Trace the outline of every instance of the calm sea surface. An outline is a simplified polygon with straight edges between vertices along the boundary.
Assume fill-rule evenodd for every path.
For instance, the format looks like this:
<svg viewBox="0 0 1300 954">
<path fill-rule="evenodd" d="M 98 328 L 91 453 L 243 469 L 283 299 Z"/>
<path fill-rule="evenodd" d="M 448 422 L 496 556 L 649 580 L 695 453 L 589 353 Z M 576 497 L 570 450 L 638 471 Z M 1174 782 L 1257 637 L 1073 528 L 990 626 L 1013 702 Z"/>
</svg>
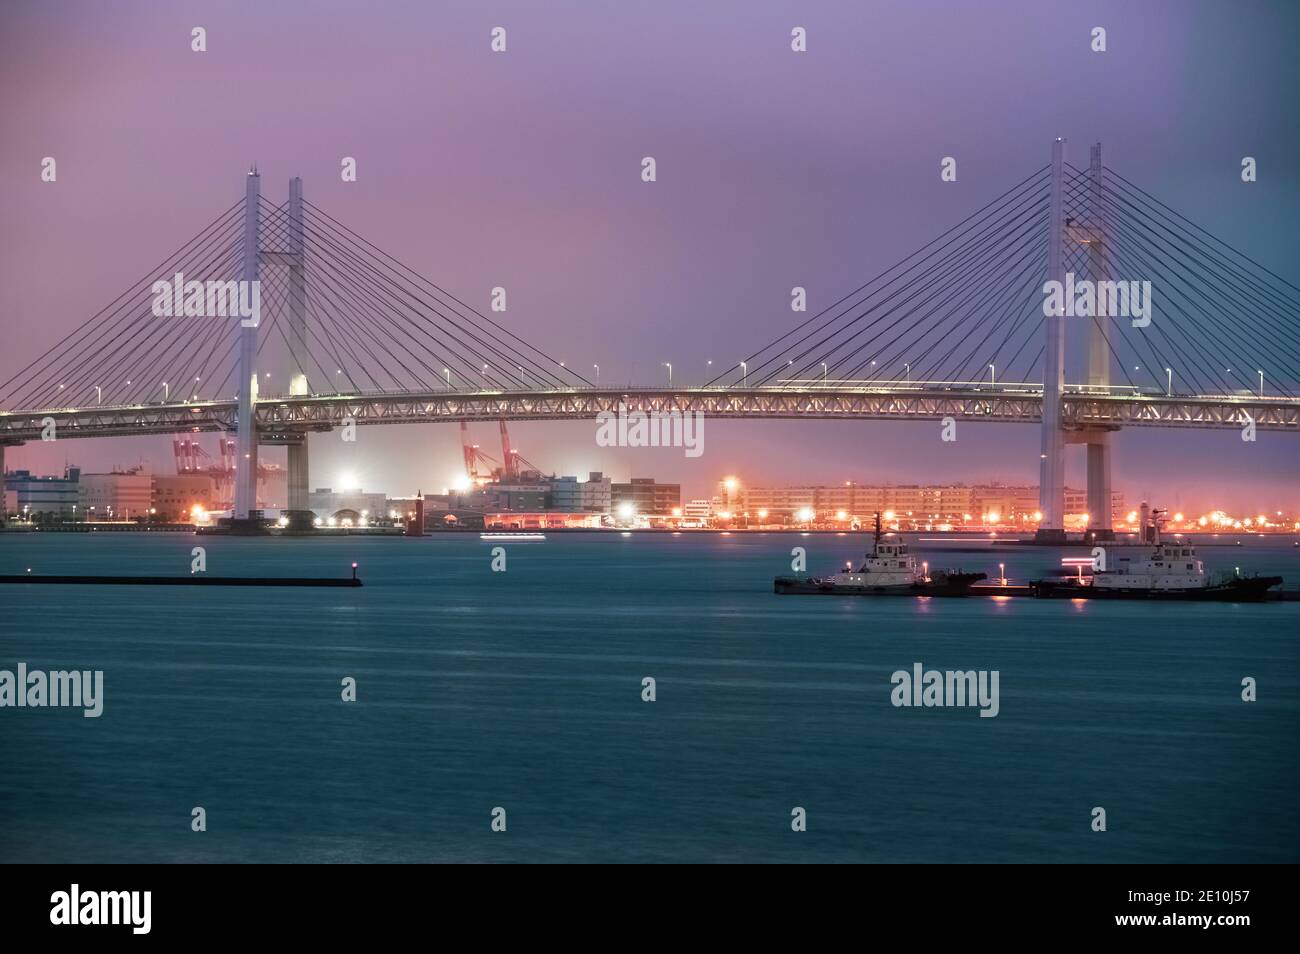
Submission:
<svg viewBox="0 0 1300 954">
<path fill-rule="evenodd" d="M 810 571 L 828 571 L 861 554 L 866 538 L 840 535 L 552 535 L 543 543 L 506 543 L 507 572 L 491 572 L 491 545 L 473 535 L 420 538 L 246 539 L 167 534 L 0 534 L 0 572 L 188 574 L 193 545 L 205 546 L 210 575 L 346 575 L 355 559 L 366 585 L 360 589 L 0 586 L 0 669 L 103 669 L 104 715 L 88 720 L 75 709 L 0 709 L 0 861 L 1287 861 L 1300 861 L 1300 604 L 1240 605 L 775 597 L 770 578 L 790 571 L 791 547 L 806 547 Z M 927 668 L 1000 670 L 1000 715 L 980 719 L 975 708 L 893 708 L 890 674 L 918 662 Z M 957 565 L 1023 580 L 1056 568 L 1063 551 L 918 544 L 932 568 Z M 1300 585 L 1300 552 L 1291 537 L 1201 549 L 1210 568 L 1277 573 Z M 357 679 L 358 702 L 341 702 L 341 679 Z M 208 831 L 190 831 L 192 807 L 206 808 Z M 1108 831 L 1090 831 L 1092 807 L 1106 808 Z M 1241 702 L 1241 680 L 1258 680 L 1258 702 Z M 791 832 L 792 807 L 806 808 L 808 831 Z M 507 809 L 507 832 L 489 830 L 495 806 Z M 641 701 L 643 677 L 657 680 L 657 702 Z"/>
</svg>

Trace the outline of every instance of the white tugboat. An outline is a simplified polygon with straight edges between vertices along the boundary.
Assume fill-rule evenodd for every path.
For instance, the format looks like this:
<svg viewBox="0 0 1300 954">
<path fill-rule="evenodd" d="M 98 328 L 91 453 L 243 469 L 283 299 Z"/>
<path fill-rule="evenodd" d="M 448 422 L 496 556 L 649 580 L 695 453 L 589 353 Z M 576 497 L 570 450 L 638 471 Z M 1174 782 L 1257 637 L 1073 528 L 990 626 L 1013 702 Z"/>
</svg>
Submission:
<svg viewBox="0 0 1300 954">
<path fill-rule="evenodd" d="M 939 595 L 947 596 L 966 595 L 974 583 L 986 577 L 984 573 L 963 573 L 955 571 L 937 571 L 932 575 L 928 574 L 924 565 L 918 566 L 916 558 L 901 540 L 882 541 L 880 514 L 876 513 L 872 550 L 858 569 L 854 570 L 851 563 L 842 571 L 821 578 L 779 577 L 774 580 L 774 592 L 778 594 L 831 595 Z"/>
<path fill-rule="evenodd" d="M 1116 555 L 1113 560 L 1114 566 L 1095 570 L 1090 578 L 1074 578 L 1034 581 L 1031 585 L 1036 596 L 1105 599 L 1169 599 L 1225 601 L 1254 601 L 1268 598 L 1270 589 L 1283 583 L 1282 577 L 1271 577 L 1228 575 L 1217 581 L 1209 577 L 1194 545 L 1186 541 L 1161 541 L 1160 523 L 1165 511 L 1153 510 L 1150 528 L 1150 549 L 1143 548 L 1141 555 Z M 1144 538 L 1148 536 L 1145 512 L 1141 530 Z"/>
</svg>

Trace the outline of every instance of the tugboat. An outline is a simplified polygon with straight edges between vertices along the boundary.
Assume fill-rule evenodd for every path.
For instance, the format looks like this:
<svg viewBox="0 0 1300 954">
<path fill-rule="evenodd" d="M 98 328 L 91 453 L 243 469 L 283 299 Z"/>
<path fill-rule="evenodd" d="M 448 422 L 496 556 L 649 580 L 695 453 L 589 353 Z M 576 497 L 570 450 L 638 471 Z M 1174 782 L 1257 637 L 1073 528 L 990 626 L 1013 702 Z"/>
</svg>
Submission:
<svg viewBox="0 0 1300 954">
<path fill-rule="evenodd" d="M 778 577 L 774 580 L 774 592 L 778 594 L 827 595 L 965 596 L 969 595 L 971 585 L 987 577 L 985 573 L 968 573 L 950 570 L 937 571 L 932 575 L 927 574 L 924 567 L 918 567 L 915 556 L 910 553 L 906 544 L 900 541 L 882 541 L 881 516 L 878 511 L 875 515 L 873 546 L 860 568 L 854 571 L 850 562 L 843 571 L 822 578 Z"/>
<path fill-rule="evenodd" d="M 1242 576 L 1230 573 L 1214 580 L 1208 575 L 1194 545 L 1183 541 L 1165 542 L 1161 541 L 1160 522 L 1166 511 L 1153 509 L 1149 532 L 1144 518 L 1142 532 L 1153 548 L 1140 557 L 1118 556 L 1115 568 L 1095 570 L 1091 577 L 1076 577 L 1031 581 L 1030 586 L 1036 598 L 1128 599 L 1257 602 L 1271 598 L 1270 590 L 1284 582 L 1280 576 Z"/>
</svg>

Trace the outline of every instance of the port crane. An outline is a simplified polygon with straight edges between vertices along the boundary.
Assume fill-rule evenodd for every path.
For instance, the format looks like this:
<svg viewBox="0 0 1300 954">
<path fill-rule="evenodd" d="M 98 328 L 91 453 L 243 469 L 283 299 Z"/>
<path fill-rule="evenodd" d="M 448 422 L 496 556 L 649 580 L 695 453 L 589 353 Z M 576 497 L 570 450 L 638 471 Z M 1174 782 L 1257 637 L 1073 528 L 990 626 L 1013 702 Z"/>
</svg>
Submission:
<svg viewBox="0 0 1300 954">
<path fill-rule="evenodd" d="M 541 474 L 541 469 L 525 458 L 515 449 L 511 445 L 506 422 L 503 418 L 500 422 L 500 429 L 503 457 L 505 463 L 502 469 L 502 479 L 517 480 L 522 474 L 529 473 Z"/>
<path fill-rule="evenodd" d="M 463 457 L 466 472 L 473 484 L 480 485 L 494 479 L 501 481 L 512 481 L 518 479 L 522 473 L 530 471 L 540 473 L 540 469 L 523 457 L 511 445 L 506 420 L 499 421 L 503 464 L 498 465 L 496 460 L 482 451 L 479 445 L 471 442 L 468 426 L 465 421 L 460 424 Z M 480 465 L 484 468 L 481 472 Z"/>
<path fill-rule="evenodd" d="M 238 454 L 236 440 L 222 437 L 219 441 L 219 462 L 202 447 L 197 440 L 186 438 L 173 438 L 173 450 L 177 475 L 199 475 L 211 477 L 214 482 L 214 496 L 223 509 L 229 506 L 233 496 L 233 488 Z M 274 469 L 259 462 L 257 470 L 258 481 L 265 482 Z"/>
<path fill-rule="evenodd" d="M 480 445 L 471 443 L 469 431 L 467 423 L 462 421 L 460 427 L 464 464 L 466 473 L 473 485 L 481 485 L 489 480 L 495 464 L 495 460 L 481 451 Z M 480 473 L 479 468 L 480 463 L 485 467 L 484 472 Z"/>
</svg>

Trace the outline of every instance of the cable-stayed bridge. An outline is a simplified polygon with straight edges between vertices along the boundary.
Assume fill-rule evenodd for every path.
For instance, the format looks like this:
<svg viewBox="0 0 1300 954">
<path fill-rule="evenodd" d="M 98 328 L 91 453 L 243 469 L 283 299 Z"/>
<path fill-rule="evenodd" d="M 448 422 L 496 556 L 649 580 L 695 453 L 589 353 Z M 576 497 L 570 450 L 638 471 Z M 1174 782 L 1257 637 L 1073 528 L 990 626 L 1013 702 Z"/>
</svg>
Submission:
<svg viewBox="0 0 1300 954">
<path fill-rule="evenodd" d="M 1054 143 L 1052 161 L 941 235 L 701 387 L 602 387 L 424 277 L 303 198 L 301 179 L 292 179 L 287 203 L 264 200 L 256 171 L 246 176 L 246 195 L 80 327 L 0 385 L 0 449 L 55 433 L 58 439 L 228 430 L 238 435 L 240 461 L 235 510 L 242 519 L 255 512 L 255 461 L 261 444 L 288 445 L 290 509 L 307 509 L 307 433 L 355 424 L 592 418 L 606 411 L 697 412 L 720 418 L 902 419 L 1039 423 L 1042 434 L 1042 532 L 1049 539 L 1062 532 L 1065 444 L 1087 446 L 1090 511 L 1110 511 L 1110 433 L 1124 426 L 1300 431 L 1300 289 L 1219 240 L 1103 164 L 1097 145 L 1086 170 L 1064 162 L 1064 142 Z M 1063 297 L 1054 314 L 1043 306 L 1047 281 L 1098 291 L 1091 301 Z M 235 314 L 240 283 L 258 283 L 258 320 Z"/>
</svg>

